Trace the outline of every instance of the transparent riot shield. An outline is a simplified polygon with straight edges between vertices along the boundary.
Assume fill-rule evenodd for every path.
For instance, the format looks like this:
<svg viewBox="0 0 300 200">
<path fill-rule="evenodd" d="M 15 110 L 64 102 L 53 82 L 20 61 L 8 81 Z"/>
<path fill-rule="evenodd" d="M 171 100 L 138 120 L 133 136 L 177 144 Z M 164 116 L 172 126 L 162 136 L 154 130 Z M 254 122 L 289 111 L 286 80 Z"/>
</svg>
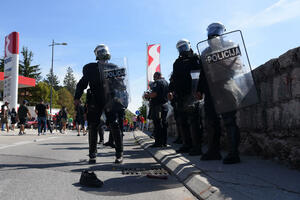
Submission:
<svg viewBox="0 0 300 200">
<path fill-rule="evenodd" d="M 194 107 L 196 103 L 201 102 L 196 98 L 196 94 L 199 80 L 200 72 L 200 70 L 192 70 L 190 71 L 191 79 L 191 92 L 187 98 L 186 101 L 185 106 L 186 108 L 184 109 L 188 109 L 190 107 Z"/>
<path fill-rule="evenodd" d="M 203 64 L 204 71 L 215 107 L 217 113 L 219 114 L 237 110 L 241 108 L 255 104 L 259 102 L 255 83 L 252 75 L 252 71 L 241 31 L 237 30 L 238 31 L 229 32 L 213 38 L 209 40 L 202 41 L 197 44 L 197 48 Z"/>
<path fill-rule="evenodd" d="M 128 107 L 129 99 L 129 95 L 127 90 L 128 86 L 127 85 L 128 81 L 127 76 L 127 71 L 125 67 L 122 67 L 112 63 L 104 63 L 106 64 L 101 64 L 103 65 L 104 73 L 104 85 L 106 93 L 106 98 L 107 100 L 106 105 L 106 109 L 108 110 L 112 110 L 116 109 L 117 110 L 122 108 L 126 108 Z"/>
<path fill-rule="evenodd" d="M 110 61 L 112 63 L 116 65 L 121 68 L 125 68 L 126 74 L 126 76 L 124 76 L 124 82 L 127 88 L 128 98 L 128 102 L 129 104 L 131 100 L 130 85 L 129 79 L 130 77 L 130 69 L 129 69 L 127 57 L 123 57 L 115 58 L 117 57 L 112 57 Z"/>
</svg>

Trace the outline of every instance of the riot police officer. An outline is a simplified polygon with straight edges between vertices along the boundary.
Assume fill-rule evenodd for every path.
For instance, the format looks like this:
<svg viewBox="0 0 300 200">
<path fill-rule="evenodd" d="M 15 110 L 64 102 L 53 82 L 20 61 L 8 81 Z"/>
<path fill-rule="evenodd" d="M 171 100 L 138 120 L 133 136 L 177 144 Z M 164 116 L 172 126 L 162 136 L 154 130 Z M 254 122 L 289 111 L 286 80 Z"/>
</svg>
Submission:
<svg viewBox="0 0 300 200">
<path fill-rule="evenodd" d="M 218 62 L 218 67 L 215 66 L 216 69 L 212 69 L 213 65 L 209 67 L 211 71 L 205 71 L 203 67 L 200 77 L 200 81 L 198 87 L 198 89 L 201 95 L 205 94 L 205 102 L 204 106 L 205 110 L 205 115 L 207 120 L 208 140 L 208 150 L 201 158 L 201 160 L 219 160 L 222 158 L 220 152 L 220 143 L 221 129 L 220 120 L 222 117 L 227 134 L 229 150 L 229 154 L 224 158 L 223 163 L 226 164 L 232 164 L 240 162 L 238 147 L 239 146 L 240 134 L 239 129 L 236 123 L 236 110 L 228 112 L 222 112 L 220 116 L 216 111 L 217 108 L 220 109 L 231 106 L 229 102 L 235 102 L 233 101 L 227 101 L 233 99 L 232 90 L 237 94 L 238 89 L 231 81 L 236 69 L 241 64 L 234 65 L 235 62 L 239 62 L 237 58 L 234 58 L 234 62 L 230 61 L 227 67 L 223 62 Z M 229 48 L 234 45 L 232 42 L 226 41 L 219 37 L 226 30 L 224 25 L 220 23 L 212 23 L 207 27 L 208 42 L 209 46 L 201 54 L 203 64 L 208 61 L 205 57 L 218 48 L 223 47 Z M 209 85 L 207 81 L 211 81 L 208 77 L 209 76 L 214 78 L 212 79 L 221 80 Z M 223 72 L 219 71 L 223 69 L 225 70 Z M 211 94 L 215 92 L 215 96 Z"/>
<path fill-rule="evenodd" d="M 95 48 L 94 52 L 96 57 L 97 63 L 89 63 L 83 67 L 83 76 L 77 84 L 76 89 L 74 100 L 75 105 L 77 105 L 82 94 L 89 84 L 90 91 L 87 95 L 87 117 L 89 129 L 89 156 L 90 158 L 89 163 L 92 164 L 96 163 L 98 127 L 100 123 L 100 118 L 105 108 L 107 120 L 113 134 L 116 145 L 116 163 L 121 163 L 123 159 L 123 140 L 121 136 L 120 128 L 118 119 L 123 116 L 126 105 L 125 106 L 119 103 L 116 97 L 119 93 L 112 88 L 116 85 L 109 85 L 112 84 L 116 84 L 114 80 L 120 77 L 112 77 L 110 81 L 106 73 L 107 69 L 108 70 L 118 69 L 118 66 L 107 62 L 109 61 L 111 56 L 108 48 L 105 44 L 100 44 Z M 124 88 L 123 84 L 121 87 Z"/>
<path fill-rule="evenodd" d="M 171 101 L 174 97 L 176 99 L 177 117 L 178 125 L 182 136 L 183 146 L 175 152 L 180 153 L 188 153 L 191 155 L 202 155 L 201 145 L 202 141 L 202 128 L 201 123 L 199 102 L 196 100 L 194 91 L 196 92 L 195 84 L 193 84 L 193 79 L 191 73 L 193 71 L 198 71 L 198 75 L 197 80 L 198 82 L 201 65 L 198 55 L 194 54 L 189 41 L 185 39 L 177 41 L 176 47 L 179 53 L 179 56 L 176 60 L 173 65 L 173 70 L 170 83 L 169 90 L 169 98 Z"/>
<path fill-rule="evenodd" d="M 167 97 L 168 91 L 168 85 L 167 81 L 163 78 L 160 72 L 155 72 L 153 76 L 154 82 L 151 86 L 151 93 L 146 93 L 143 98 L 149 99 L 150 97 L 151 110 L 149 114 L 151 119 L 153 120 L 154 126 L 154 133 L 155 143 L 150 147 L 166 147 L 167 145 L 167 120 L 166 120 L 168 109 L 167 103 L 168 101 Z"/>
</svg>

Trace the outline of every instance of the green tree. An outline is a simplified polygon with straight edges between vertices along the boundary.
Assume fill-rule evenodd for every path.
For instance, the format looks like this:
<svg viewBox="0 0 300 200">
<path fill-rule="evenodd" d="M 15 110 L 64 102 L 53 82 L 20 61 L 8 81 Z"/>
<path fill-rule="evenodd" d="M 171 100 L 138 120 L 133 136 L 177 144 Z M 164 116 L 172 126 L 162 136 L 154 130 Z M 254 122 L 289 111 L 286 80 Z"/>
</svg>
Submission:
<svg viewBox="0 0 300 200">
<path fill-rule="evenodd" d="M 32 88 L 31 93 L 26 99 L 29 100 L 30 104 L 33 105 L 39 103 L 41 99 L 43 99 L 45 103 L 50 103 L 50 90 L 51 88 L 47 83 L 43 82 L 39 82 L 36 86 Z M 58 103 L 58 96 L 57 92 L 53 89 L 52 94 L 52 107 L 56 107 L 58 106 L 57 101 Z"/>
<path fill-rule="evenodd" d="M 41 78 L 41 74 L 40 70 L 39 65 L 31 65 L 31 64 L 33 60 L 33 52 L 29 50 L 28 49 L 28 48 L 23 46 L 22 49 L 21 53 L 22 59 L 20 59 L 19 70 L 19 74 L 26 77 L 33 78 L 37 81 L 35 82 L 38 83 L 39 82 Z M 30 97 L 32 94 L 33 88 L 23 88 L 19 89 L 19 102 L 22 102 L 24 98 L 25 99 L 30 99 Z"/>
<path fill-rule="evenodd" d="M 53 83 L 53 88 L 56 90 L 58 90 L 62 87 L 59 86 L 60 81 L 59 83 L 58 76 L 55 75 L 51 69 L 50 70 L 48 74 L 47 74 L 45 79 L 43 81 L 47 83 L 48 85 L 52 85 L 51 83 Z"/>
<path fill-rule="evenodd" d="M 66 88 L 62 88 L 57 91 L 58 95 L 58 100 L 57 102 L 60 107 L 66 106 L 65 107 L 67 108 L 67 112 L 68 112 L 70 116 L 74 116 L 75 111 L 74 109 L 74 105 L 73 96 Z"/>
<path fill-rule="evenodd" d="M 77 82 L 73 74 L 73 71 L 71 67 L 68 67 L 67 72 L 67 74 L 65 75 L 63 83 L 65 87 L 69 90 L 72 95 L 76 94 L 75 93 L 76 87 Z"/>
<path fill-rule="evenodd" d="M 145 104 L 142 105 L 142 106 L 138 108 L 138 109 L 143 117 L 146 119 L 147 113 L 147 108 Z"/>
<path fill-rule="evenodd" d="M 31 63 L 33 60 L 33 52 L 27 49 L 29 48 L 25 47 L 22 47 L 22 49 L 21 54 L 23 58 L 24 59 L 20 60 L 19 69 L 19 74 L 24 76 L 27 77 L 36 79 L 37 82 L 40 81 L 41 77 L 41 73 L 40 70 L 39 65 L 31 65 Z"/>
<path fill-rule="evenodd" d="M 87 93 L 83 93 L 80 99 L 83 104 L 87 103 L 86 102 L 86 99 Z"/>
<path fill-rule="evenodd" d="M 132 119 L 134 115 L 135 117 L 135 114 L 134 114 L 129 110 L 127 108 L 125 111 L 125 119 L 128 119 L 129 123 L 133 123 Z"/>
</svg>

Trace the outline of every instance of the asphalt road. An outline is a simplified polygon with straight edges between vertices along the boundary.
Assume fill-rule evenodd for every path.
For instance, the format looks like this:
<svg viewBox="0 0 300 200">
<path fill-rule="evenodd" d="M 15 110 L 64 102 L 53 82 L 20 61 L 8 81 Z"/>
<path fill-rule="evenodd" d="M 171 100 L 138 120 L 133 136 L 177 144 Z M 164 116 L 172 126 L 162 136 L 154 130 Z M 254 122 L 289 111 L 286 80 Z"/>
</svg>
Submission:
<svg viewBox="0 0 300 200">
<path fill-rule="evenodd" d="M 124 174 L 121 172 L 125 169 L 131 169 L 142 168 L 147 170 L 161 167 L 151 156 L 136 143 L 132 133 L 125 133 L 124 140 L 124 163 L 121 165 L 114 165 L 114 149 L 108 147 L 100 146 L 98 150 L 97 165 L 88 165 L 88 151 L 87 136 L 82 136 L 78 137 L 75 132 L 69 132 L 65 135 L 59 134 L 36 136 L 36 131 L 27 131 L 27 134 L 23 136 L 16 136 L 17 132 L 11 133 L 0 132 L 0 199 L 8 200 L 13 199 L 19 200 L 22 199 L 40 199 L 44 200 L 51 199 L 99 199 L 114 199 L 131 200 L 135 199 L 150 200 L 156 199 L 173 200 L 190 200 L 196 198 L 173 176 L 168 174 L 168 179 L 155 179 L 146 177 L 145 174 Z M 85 169 L 93 170 L 96 174 L 104 183 L 103 188 L 90 188 L 79 185 L 80 174 Z M 105 132 L 106 141 L 108 136 Z"/>
</svg>

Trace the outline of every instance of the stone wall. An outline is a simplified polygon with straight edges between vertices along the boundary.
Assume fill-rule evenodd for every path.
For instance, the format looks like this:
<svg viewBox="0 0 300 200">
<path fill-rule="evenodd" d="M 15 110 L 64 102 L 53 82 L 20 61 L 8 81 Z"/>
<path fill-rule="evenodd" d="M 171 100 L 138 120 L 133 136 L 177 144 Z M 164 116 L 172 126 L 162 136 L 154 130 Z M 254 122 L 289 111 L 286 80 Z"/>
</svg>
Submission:
<svg viewBox="0 0 300 200">
<path fill-rule="evenodd" d="M 255 69 L 253 72 L 257 87 L 260 100 L 259 104 L 243 109 L 238 112 L 238 122 L 241 132 L 241 143 L 240 148 L 241 152 L 252 155 L 257 155 L 281 161 L 293 167 L 300 169 L 300 46 L 287 52 L 276 59 L 271 60 Z"/>
</svg>

